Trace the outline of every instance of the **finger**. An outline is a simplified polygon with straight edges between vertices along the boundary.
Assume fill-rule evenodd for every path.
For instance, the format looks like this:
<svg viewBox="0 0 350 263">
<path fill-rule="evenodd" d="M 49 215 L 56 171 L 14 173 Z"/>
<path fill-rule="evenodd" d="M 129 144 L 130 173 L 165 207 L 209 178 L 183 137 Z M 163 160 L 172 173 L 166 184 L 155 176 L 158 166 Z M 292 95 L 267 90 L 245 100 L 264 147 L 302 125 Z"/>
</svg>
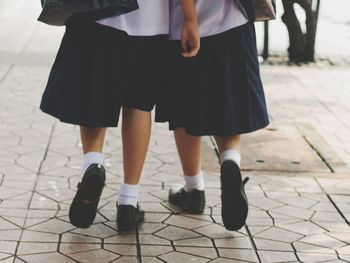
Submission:
<svg viewBox="0 0 350 263">
<path fill-rule="evenodd" d="M 200 49 L 200 43 L 199 42 L 195 42 L 195 43 L 192 47 L 191 51 L 193 52 L 190 52 L 194 54 L 197 55 Z"/>
<path fill-rule="evenodd" d="M 181 41 L 182 51 L 187 53 L 188 50 L 186 49 L 188 48 L 187 44 L 188 42 L 186 38 L 182 38 Z"/>
<path fill-rule="evenodd" d="M 199 42 L 194 42 L 196 43 L 191 45 L 191 50 L 187 52 L 183 52 L 183 55 L 186 57 L 193 57 L 197 55 L 199 51 L 200 47 L 200 46 Z"/>
<path fill-rule="evenodd" d="M 182 56 L 186 58 L 190 58 L 194 56 L 189 53 L 191 52 L 184 52 L 183 51 Z"/>
<path fill-rule="evenodd" d="M 195 57 L 198 53 L 198 51 L 194 50 L 191 51 L 186 54 L 188 58 L 189 57 Z"/>
<path fill-rule="evenodd" d="M 196 52 L 191 49 L 192 50 L 189 50 L 182 52 L 182 55 L 185 57 L 194 57 L 196 54 Z"/>
<path fill-rule="evenodd" d="M 182 53 L 183 57 L 190 58 L 191 57 L 195 57 L 198 53 L 198 51 L 192 50 L 193 51 L 185 52 Z"/>
</svg>

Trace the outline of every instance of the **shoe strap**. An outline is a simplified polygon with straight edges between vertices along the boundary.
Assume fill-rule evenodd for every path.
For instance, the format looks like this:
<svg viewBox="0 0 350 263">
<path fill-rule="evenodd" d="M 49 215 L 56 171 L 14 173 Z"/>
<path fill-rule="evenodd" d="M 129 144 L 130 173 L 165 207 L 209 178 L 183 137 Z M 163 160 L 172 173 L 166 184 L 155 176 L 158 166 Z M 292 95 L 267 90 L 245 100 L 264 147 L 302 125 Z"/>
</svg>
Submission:
<svg viewBox="0 0 350 263">
<path fill-rule="evenodd" d="M 243 181 L 243 185 L 244 185 L 248 182 L 250 178 L 248 177 L 246 177 Z"/>
</svg>

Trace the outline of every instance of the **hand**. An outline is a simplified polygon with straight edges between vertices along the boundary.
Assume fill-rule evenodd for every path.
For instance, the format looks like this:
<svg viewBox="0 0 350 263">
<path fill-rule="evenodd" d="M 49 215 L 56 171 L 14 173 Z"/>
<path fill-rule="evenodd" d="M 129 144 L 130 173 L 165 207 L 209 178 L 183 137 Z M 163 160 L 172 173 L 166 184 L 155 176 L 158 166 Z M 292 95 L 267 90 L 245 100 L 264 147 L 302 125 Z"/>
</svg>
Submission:
<svg viewBox="0 0 350 263">
<path fill-rule="evenodd" d="M 183 57 L 187 57 L 188 58 L 196 56 L 198 54 L 200 47 L 200 38 L 198 26 L 196 22 L 186 20 L 184 23 L 182 30 L 181 39 L 181 43 L 183 52 L 182 53 Z"/>
</svg>

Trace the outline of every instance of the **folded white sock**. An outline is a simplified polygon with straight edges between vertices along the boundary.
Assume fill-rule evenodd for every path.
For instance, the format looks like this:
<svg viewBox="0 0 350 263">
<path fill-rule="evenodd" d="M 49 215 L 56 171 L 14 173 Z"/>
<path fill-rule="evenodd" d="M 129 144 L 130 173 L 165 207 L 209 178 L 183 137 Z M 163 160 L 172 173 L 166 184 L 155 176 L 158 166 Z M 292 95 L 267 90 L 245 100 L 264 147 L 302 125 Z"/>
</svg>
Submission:
<svg viewBox="0 0 350 263">
<path fill-rule="evenodd" d="M 201 171 L 198 175 L 192 176 L 188 176 L 184 175 L 185 185 L 184 187 L 186 192 L 189 192 L 195 189 L 203 191 L 205 189 L 204 182 L 204 178 L 203 171 Z"/>
<path fill-rule="evenodd" d="M 124 184 L 124 182 L 120 187 L 118 201 L 118 205 L 133 205 L 136 209 L 137 207 L 138 200 L 139 196 L 139 185 Z"/>
<path fill-rule="evenodd" d="M 90 165 L 95 164 L 99 164 L 104 165 L 104 157 L 102 153 L 98 152 L 89 152 L 85 154 L 84 153 L 83 162 L 83 170 L 84 174 L 85 172 Z"/>
<path fill-rule="evenodd" d="M 221 153 L 220 155 L 220 159 L 221 165 L 224 161 L 228 160 L 232 160 L 235 161 L 238 166 L 240 167 L 241 157 L 241 155 L 239 151 L 231 149 L 232 150 L 227 150 Z"/>
</svg>

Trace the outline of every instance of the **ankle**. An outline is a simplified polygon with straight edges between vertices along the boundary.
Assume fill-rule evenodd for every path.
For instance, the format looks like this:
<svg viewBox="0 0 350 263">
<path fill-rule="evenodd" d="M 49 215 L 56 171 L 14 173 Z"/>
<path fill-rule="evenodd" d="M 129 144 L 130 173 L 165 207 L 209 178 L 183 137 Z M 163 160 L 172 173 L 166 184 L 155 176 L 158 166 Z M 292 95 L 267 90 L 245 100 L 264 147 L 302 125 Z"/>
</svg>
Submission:
<svg viewBox="0 0 350 263">
<path fill-rule="evenodd" d="M 241 155 L 239 151 L 238 150 L 230 149 L 231 150 L 226 150 L 221 153 L 220 154 L 220 162 L 221 164 L 226 161 L 228 160 L 232 160 L 233 161 L 240 167 L 241 159 Z"/>
<path fill-rule="evenodd" d="M 193 190 L 198 190 L 202 191 L 205 189 L 204 180 L 204 176 L 203 171 L 200 171 L 200 173 L 196 175 L 192 176 L 190 176 L 184 175 L 185 185 L 184 187 L 186 192 L 189 192 Z"/>
<path fill-rule="evenodd" d="M 138 201 L 139 197 L 139 184 L 135 185 L 123 183 L 120 187 L 118 199 L 118 205 L 131 205 L 137 208 Z"/>
<path fill-rule="evenodd" d="M 93 164 L 101 164 L 103 167 L 104 165 L 104 157 L 102 153 L 98 152 L 87 152 L 83 157 L 83 172 L 85 173 L 89 166 Z"/>
</svg>

